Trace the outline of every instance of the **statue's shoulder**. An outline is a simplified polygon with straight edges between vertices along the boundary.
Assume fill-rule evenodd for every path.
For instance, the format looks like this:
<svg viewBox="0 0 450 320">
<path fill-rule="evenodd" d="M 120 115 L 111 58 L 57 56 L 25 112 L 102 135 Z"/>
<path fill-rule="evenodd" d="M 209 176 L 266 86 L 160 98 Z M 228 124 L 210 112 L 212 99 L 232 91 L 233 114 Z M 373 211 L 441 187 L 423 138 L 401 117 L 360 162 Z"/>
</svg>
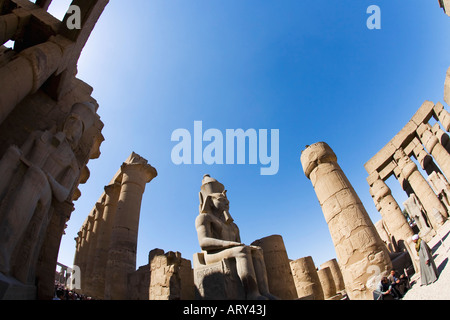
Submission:
<svg viewBox="0 0 450 320">
<path fill-rule="evenodd" d="M 196 224 L 202 223 L 206 221 L 210 220 L 210 215 L 206 213 L 200 213 L 196 218 Z"/>
</svg>

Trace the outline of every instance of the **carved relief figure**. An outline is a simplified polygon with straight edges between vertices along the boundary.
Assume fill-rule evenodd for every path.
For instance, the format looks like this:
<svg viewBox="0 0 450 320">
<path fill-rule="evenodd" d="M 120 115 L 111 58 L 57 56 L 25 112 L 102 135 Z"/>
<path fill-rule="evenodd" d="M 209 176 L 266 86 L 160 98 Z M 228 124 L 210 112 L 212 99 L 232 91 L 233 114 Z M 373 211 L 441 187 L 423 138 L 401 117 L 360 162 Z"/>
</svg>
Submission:
<svg viewBox="0 0 450 320">
<path fill-rule="evenodd" d="M 67 118 L 61 131 L 55 129 L 32 132 L 29 138 L 21 148 L 14 146 L 10 147 L 0 161 L 0 175 L 3 179 L 0 183 L 0 241 L 2 245 L 0 249 L 0 271 L 8 275 L 17 253 L 24 246 L 25 252 L 20 253 L 19 265 L 30 263 L 33 253 L 38 251 L 34 242 L 46 229 L 52 213 L 52 198 L 61 203 L 70 198 L 80 177 L 80 169 L 75 153 L 84 132 L 94 124 L 95 114 L 95 107 L 89 103 L 78 103 L 73 106 L 70 114 Z"/>
</svg>

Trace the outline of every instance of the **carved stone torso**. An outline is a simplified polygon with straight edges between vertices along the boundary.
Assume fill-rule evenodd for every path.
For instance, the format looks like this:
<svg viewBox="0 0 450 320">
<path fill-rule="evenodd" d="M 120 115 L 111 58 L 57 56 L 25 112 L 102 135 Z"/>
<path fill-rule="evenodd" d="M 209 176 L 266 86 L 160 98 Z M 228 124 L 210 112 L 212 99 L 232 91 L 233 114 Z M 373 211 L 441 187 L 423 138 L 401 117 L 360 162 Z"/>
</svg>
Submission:
<svg viewBox="0 0 450 320">
<path fill-rule="evenodd" d="M 227 224 L 215 214 L 211 213 L 207 214 L 208 220 L 211 224 L 212 237 L 218 239 L 229 241 L 235 241 L 240 242 L 239 235 L 239 231 L 237 225 L 234 223 Z"/>
</svg>

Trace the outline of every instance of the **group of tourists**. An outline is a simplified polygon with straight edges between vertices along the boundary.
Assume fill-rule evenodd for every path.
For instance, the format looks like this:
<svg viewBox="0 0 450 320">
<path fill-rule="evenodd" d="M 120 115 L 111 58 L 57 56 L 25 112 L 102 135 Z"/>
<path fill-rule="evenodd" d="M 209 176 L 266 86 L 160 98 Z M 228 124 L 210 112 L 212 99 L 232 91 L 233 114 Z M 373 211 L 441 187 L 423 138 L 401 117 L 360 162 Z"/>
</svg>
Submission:
<svg viewBox="0 0 450 320">
<path fill-rule="evenodd" d="M 67 289 L 64 285 L 56 281 L 55 282 L 55 287 L 54 296 L 53 300 L 92 300 L 92 298 L 88 296 L 81 294 L 77 293 L 76 291 Z"/>
<path fill-rule="evenodd" d="M 410 287 L 410 279 L 404 274 L 400 275 L 393 269 L 392 269 L 389 276 L 382 278 L 377 291 L 378 296 L 377 300 L 396 300 L 401 299 Z M 416 234 L 412 238 L 412 240 L 415 244 L 416 251 L 420 261 L 420 273 L 421 285 L 428 285 L 435 282 L 438 278 L 438 273 L 432 252 L 427 243 Z"/>
</svg>

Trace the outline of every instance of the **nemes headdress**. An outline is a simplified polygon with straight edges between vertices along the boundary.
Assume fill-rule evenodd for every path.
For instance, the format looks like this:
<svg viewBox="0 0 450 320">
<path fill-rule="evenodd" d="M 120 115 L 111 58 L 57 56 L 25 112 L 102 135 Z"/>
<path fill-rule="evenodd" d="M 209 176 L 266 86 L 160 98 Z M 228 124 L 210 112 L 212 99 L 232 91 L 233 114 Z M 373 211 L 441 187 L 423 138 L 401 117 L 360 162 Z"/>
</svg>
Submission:
<svg viewBox="0 0 450 320">
<path fill-rule="evenodd" d="M 199 193 L 200 206 L 199 207 L 200 213 L 207 213 L 208 204 L 211 200 L 211 195 L 219 193 L 226 195 L 226 191 L 224 185 L 213 178 L 211 178 L 209 174 L 205 174 L 202 181 L 201 191 Z M 224 213 L 226 222 L 232 222 L 233 220 L 228 212 Z"/>
<path fill-rule="evenodd" d="M 225 189 L 224 185 L 213 178 L 211 178 L 209 174 L 205 174 L 202 181 L 201 191 L 200 191 L 202 199 L 205 200 L 207 196 L 212 194 L 215 193 L 222 193 L 226 190 Z M 201 198 L 201 203 L 203 202 Z"/>
</svg>

